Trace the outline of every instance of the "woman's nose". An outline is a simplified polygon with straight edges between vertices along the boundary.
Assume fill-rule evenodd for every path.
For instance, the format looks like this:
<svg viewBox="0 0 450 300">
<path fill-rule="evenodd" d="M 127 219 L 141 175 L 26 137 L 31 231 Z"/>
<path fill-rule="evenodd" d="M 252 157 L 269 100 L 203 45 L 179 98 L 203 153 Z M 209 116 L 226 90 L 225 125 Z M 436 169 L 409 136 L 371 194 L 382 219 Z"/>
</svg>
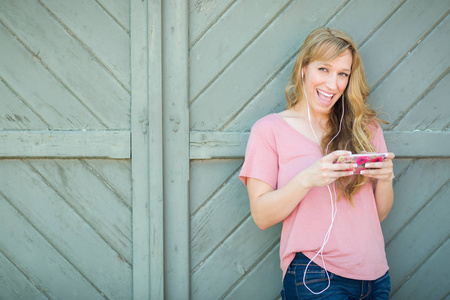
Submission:
<svg viewBox="0 0 450 300">
<path fill-rule="evenodd" d="M 326 84 L 327 88 L 328 88 L 334 91 L 335 90 L 337 89 L 337 76 L 333 74 L 329 74 Z"/>
</svg>

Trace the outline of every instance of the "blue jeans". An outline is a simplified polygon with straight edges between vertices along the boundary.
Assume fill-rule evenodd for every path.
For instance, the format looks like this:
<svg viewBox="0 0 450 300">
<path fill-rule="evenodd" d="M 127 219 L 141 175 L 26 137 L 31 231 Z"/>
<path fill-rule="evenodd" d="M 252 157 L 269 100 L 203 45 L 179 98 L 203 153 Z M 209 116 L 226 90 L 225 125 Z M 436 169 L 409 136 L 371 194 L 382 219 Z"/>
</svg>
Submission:
<svg viewBox="0 0 450 300">
<path fill-rule="evenodd" d="M 383 276 L 378 279 L 371 281 L 356 280 L 345 278 L 329 272 L 330 279 L 331 283 L 328 289 L 319 295 L 312 294 L 303 284 L 303 277 L 306 266 L 310 260 L 302 253 L 297 253 L 289 267 L 283 282 L 283 287 L 281 294 L 283 300 L 300 299 L 329 299 L 344 300 L 363 299 L 380 300 L 389 299 L 390 289 L 390 278 L 388 272 Z M 320 292 L 328 286 L 328 279 L 325 270 L 312 261 L 308 268 L 305 281 L 310 290 L 316 292 Z"/>
</svg>

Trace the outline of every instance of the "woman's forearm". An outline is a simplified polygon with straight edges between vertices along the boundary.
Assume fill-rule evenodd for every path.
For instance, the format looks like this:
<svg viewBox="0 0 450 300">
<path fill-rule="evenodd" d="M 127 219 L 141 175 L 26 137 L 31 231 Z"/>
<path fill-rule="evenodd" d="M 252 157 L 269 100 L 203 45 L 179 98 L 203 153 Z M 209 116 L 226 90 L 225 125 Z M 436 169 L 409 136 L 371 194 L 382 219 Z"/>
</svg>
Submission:
<svg viewBox="0 0 450 300">
<path fill-rule="evenodd" d="M 378 180 L 376 184 L 375 191 L 375 198 L 377 209 L 378 214 L 380 222 L 381 222 L 386 218 L 390 211 L 392 207 L 394 198 L 393 187 L 392 180 L 382 181 L 384 180 Z"/>
<path fill-rule="evenodd" d="M 264 230 L 282 221 L 291 214 L 291 213 L 311 188 L 306 185 L 306 180 L 300 172 L 298 175 L 282 188 L 276 190 L 272 190 L 263 194 L 255 199 L 251 199 L 250 205 L 252 216 L 256 224 L 260 229 Z"/>
</svg>

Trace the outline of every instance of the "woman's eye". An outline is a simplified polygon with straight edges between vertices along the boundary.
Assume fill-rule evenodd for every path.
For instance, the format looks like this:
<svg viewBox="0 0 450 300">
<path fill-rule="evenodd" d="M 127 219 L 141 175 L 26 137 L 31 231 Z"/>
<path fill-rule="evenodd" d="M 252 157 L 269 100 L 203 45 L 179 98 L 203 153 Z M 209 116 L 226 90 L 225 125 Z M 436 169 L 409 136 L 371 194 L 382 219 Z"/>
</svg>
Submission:
<svg viewBox="0 0 450 300">
<path fill-rule="evenodd" d="M 346 73 L 340 73 L 340 75 L 344 77 L 348 77 L 350 75 Z"/>
<path fill-rule="evenodd" d="M 319 68 L 320 71 L 325 71 L 323 72 L 329 71 L 325 68 Z"/>
</svg>

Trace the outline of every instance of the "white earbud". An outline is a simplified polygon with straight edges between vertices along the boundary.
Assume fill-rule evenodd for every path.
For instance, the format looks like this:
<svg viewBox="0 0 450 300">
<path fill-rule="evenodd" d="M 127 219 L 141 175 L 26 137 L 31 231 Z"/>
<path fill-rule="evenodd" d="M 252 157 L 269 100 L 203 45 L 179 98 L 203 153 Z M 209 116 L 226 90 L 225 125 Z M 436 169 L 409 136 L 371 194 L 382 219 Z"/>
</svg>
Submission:
<svg viewBox="0 0 450 300">
<path fill-rule="evenodd" d="M 301 72 L 302 80 L 304 77 L 304 73 L 302 68 Z"/>
</svg>

